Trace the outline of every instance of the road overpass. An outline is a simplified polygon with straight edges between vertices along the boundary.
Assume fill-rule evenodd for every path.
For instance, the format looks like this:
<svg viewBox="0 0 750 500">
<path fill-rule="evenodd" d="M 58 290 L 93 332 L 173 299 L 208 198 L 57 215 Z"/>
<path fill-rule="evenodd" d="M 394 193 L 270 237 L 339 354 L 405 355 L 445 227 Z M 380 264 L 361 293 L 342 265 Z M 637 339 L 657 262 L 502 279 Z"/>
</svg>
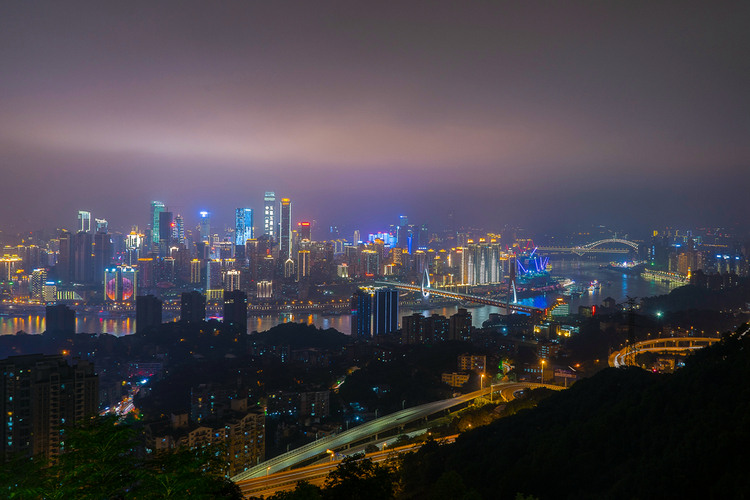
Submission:
<svg viewBox="0 0 750 500">
<path fill-rule="evenodd" d="M 609 358 L 609 365 L 612 367 L 635 366 L 635 358 L 638 354 L 646 352 L 669 353 L 683 353 L 703 348 L 721 340 L 719 338 L 709 337 L 671 337 L 648 340 L 636 343 L 630 351 L 627 347 L 612 353 Z"/>
<path fill-rule="evenodd" d="M 328 450 L 338 450 L 347 448 L 350 444 L 374 438 L 377 440 L 378 435 L 394 429 L 402 428 L 407 424 L 430 416 L 481 397 L 487 396 L 491 393 L 499 392 L 507 396 L 525 388 L 547 387 L 558 390 L 562 387 L 544 384 L 522 383 L 501 383 L 458 397 L 437 401 L 399 411 L 379 418 L 338 434 L 326 437 L 266 461 L 231 478 L 233 482 L 238 482 L 279 472 L 312 458 L 325 455 Z"/>
<path fill-rule="evenodd" d="M 543 309 L 531 306 L 514 303 L 507 304 L 504 300 L 455 292 L 450 291 L 395 282 L 385 281 L 375 281 L 376 284 L 391 287 L 402 290 L 418 293 L 427 293 L 432 295 L 477 303 L 501 308 L 513 312 L 520 312 L 528 314 L 539 313 L 546 315 L 548 309 Z"/>
</svg>

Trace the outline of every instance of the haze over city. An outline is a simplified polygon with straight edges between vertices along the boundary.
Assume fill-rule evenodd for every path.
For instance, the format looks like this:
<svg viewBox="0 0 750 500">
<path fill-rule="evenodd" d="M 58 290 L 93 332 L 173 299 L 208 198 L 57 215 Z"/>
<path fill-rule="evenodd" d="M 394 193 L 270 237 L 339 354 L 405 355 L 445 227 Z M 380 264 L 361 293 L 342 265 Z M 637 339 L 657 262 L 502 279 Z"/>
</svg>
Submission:
<svg viewBox="0 0 750 500">
<path fill-rule="evenodd" d="M 6 2 L 0 14 L 0 159 L 4 182 L 1 229 L 70 227 L 78 209 L 106 217 L 118 231 L 147 222 L 149 200 L 161 199 L 190 220 L 204 209 L 229 226 L 235 206 L 257 206 L 265 189 L 293 199 L 299 219 L 339 225 L 360 224 L 364 231 L 378 230 L 402 213 L 439 225 L 447 210 L 454 210 L 460 225 L 518 224 L 542 230 L 561 225 L 593 223 L 632 228 L 645 219 L 655 227 L 682 224 L 716 226 L 743 223 L 748 211 L 737 213 L 738 201 L 750 180 L 750 109 L 746 2 L 629 2 L 625 5 L 516 3 L 379 2 L 366 6 L 344 2 L 225 3 L 221 6 L 192 2 L 64 3 Z"/>
</svg>

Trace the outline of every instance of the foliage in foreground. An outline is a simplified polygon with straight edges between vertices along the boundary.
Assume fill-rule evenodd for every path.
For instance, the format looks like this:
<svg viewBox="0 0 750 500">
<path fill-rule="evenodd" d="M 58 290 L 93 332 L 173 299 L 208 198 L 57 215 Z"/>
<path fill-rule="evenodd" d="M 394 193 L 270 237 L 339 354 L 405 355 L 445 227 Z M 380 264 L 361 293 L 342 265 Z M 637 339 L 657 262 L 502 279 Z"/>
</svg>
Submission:
<svg viewBox="0 0 750 500">
<path fill-rule="evenodd" d="M 144 459 L 139 456 L 136 432 L 126 425 L 117 425 L 115 417 L 93 418 L 84 424 L 66 429 L 61 440 L 66 452 L 61 454 L 59 460 L 54 465 L 35 459 L 14 458 L 0 468 L 0 497 L 16 500 L 109 499 L 136 500 L 189 498 L 194 499 L 242 499 L 237 485 L 224 478 L 224 464 L 219 458 L 222 454 L 220 448 L 211 446 L 195 450 L 183 449 L 168 453 L 160 453 Z"/>
</svg>

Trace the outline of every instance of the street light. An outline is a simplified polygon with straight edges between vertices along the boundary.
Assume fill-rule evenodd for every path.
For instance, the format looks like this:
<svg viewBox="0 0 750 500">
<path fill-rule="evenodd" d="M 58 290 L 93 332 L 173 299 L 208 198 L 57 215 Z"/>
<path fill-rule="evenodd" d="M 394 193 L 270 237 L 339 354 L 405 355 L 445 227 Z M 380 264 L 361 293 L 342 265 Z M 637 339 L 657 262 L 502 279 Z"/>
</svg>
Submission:
<svg viewBox="0 0 750 500">
<path fill-rule="evenodd" d="M 544 369 L 545 361 L 543 358 L 541 361 L 541 383 L 544 384 Z"/>
<path fill-rule="evenodd" d="M 269 465 L 267 468 L 267 478 L 269 474 L 269 472 L 271 467 Z"/>
<path fill-rule="evenodd" d="M 325 451 L 331 455 L 331 460 L 329 461 L 333 461 L 334 455 L 335 455 L 333 451 L 329 449 L 328 449 Z"/>
<path fill-rule="evenodd" d="M 406 399 L 402 400 L 402 411 L 404 410 L 405 406 L 405 400 Z"/>
</svg>

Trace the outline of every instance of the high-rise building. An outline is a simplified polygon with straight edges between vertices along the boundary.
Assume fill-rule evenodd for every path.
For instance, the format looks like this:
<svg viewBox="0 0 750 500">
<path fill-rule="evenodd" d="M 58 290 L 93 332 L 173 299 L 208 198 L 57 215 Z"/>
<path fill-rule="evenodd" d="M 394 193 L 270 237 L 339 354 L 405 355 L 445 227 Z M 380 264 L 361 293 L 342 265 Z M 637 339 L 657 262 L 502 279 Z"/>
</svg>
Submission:
<svg viewBox="0 0 750 500">
<path fill-rule="evenodd" d="M 59 249 L 58 260 L 56 266 L 56 271 L 58 279 L 65 284 L 73 281 L 74 270 L 75 234 L 63 230 L 58 238 L 59 244 Z"/>
<path fill-rule="evenodd" d="M 78 211 L 78 232 L 85 232 L 87 233 L 91 231 L 91 213 L 87 211 Z"/>
<path fill-rule="evenodd" d="M 79 232 L 76 236 L 75 240 L 74 257 L 74 271 L 73 278 L 76 283 L 89 284 L 94 281 L 93 236 L 90 232 Z"/>
<path fill-rule="evenodd" d="M 159 244 L 159 214 L 166 210 L 164 203 L 157 201 L 151 201 L 151 215 L 150 224 L 152 231 L 152 239 L 151 244 Z"/>
<path fill-rule="evenodd" d="M 264 211 L 263 215 L 264 219 L 263 234 L 269 236 L 275 240 L 277 239 L 276 230 L 276 222 L 277 224 L 275 209 L 275 205 L 276 201 L 275 192 L 270 191 L 266 191 L 264 197 Z"/>
<path fill-rule="evenodd" d="M 71 367 L 62 355 L 50 355 L 35 354 L 22 356 L 12 356 L 0 362 L 0 413 L 2 420 L 0 427 L 0 452 L 7 456 L 43 457 L 54 462 L 59 456 L 63 433 L 61 427 L 83 421 L 98 411 L 99 393 L 99 381 L 91 362 L 80 360 Z"/>
<path fill-rule="evenodd" d="M 408 216 L 399 216 L 399 221 L 398 225 L 396 229 L 396 233 L 397 245 L 401 248 L 407 248 L 408 244 L 407 236 L 408 237 L 407 231 L 408 221 Z"/>
<path fill-rule="evenodd" d="M 450 317 L 448 339 L 451 340 L 467 340 L 471 332 L 472 322 L 472 315 L 465 308 L 459 308 L 457 313 Z"/>
<path fill-rule="evenodd" d="M 242 333 L 247 332 L 247 295 L 242 290 L 224 291 L 223 318 L 224 325 L 230 328 L 235 329 Z"/>
<path fill-rule="evenodd" d="M 374 336 L 388 334 L 398 330 L 399 300 L 398 290 L 385 287 L 360 287 L 355 293 L 352 300 L 353 309 L 351 334 L 355 338 L 370 338 Z"/>
<path fill-rule="evenodd" d="M 108 221 L 105 219 L 101 219 L 97 218 L 95 219 L 96 233 L 105 233 L 105 235 L 108 231 Z"/>
<path fill-rule="evenodd" d="M 180 244 L 185 244 L 185 233 L 184 218 L 179 214 L 175 217 L 174 221 L 173 242 Z"/>
<path fill-rule="evenodd" d="M 106 269 L 104 273 L 104 288 L 105 300 L 113 302 L 123 302 L 132 301 L 137 296 L 138 280 L 138 272 L 137 268 L 122 266 Z"/>
<path fill-rule="evenodd" d="M 204 295 L 197 291 L 193 291 L 191 292 L 186 292 L 181 294 L 181 321 L 188 323 L 195 323 L 205 321 L 206 309 L 206 299 Z"/>
<path fill-rule="evenodd" d="M 206 211 L 202 211 L 199 213 L 200 217 L 199 229 L 200 235 L 200 240 L 203 242 L 210 242 L 211 231 L 210 228 L 210 213 Z"/>
<path fill-rule="evenodd" d="M 35 300 L 44 301 L 44 287 L 47 281 L 47 270 L 44 268 L 41 268 L 33 270 L 31 278 L 31 298 Z"/>
<path fill-rule="evenodd" d="M 43 289 L 43 297 L 42 302 L 48 303 L 55 302 L 57 296 L 56 283 L 53 281 L 49 281 L 44 284 Z"/>
<path fill-rule="evenodd" d="M 193 259 L 190 263 L 190 283 L 201 283 L 201 261 L 198 259 Z"/>
<path fill-rule="evenodd" d="M 158 228 L 159 238 L 158 242 L 159 244 L 159 256 L 163 258 L 169 256 L 169 251 L 172 244 L 172 235 L 174 227 L 173 216 L 173 212 L 163 211 L 159 215 L 159 224 Z"/>
<path fill-rule="evenodd" d="M 97 232 L 93 237 L 93 273 L 94 283 L 101 285 L 104 280 L 104 269 L 112 265 L 113 255 L 113 246 L 111 236 L 105 232 Z"/>
<path fill-rule="evenodd" d="M 239 246 L 244 246 L 248 240 L 253 238 L 253 209 L 249 208 L 236 208 L 235 225 L 235 244 Z"/>
<path fill-rule="evenodd" d="M 299 222 L 298 225 L 298 232 L 300 240 L 305 240 L 312 241 L 311 234 L 311 226 L 310 222 Z"/>
<path fill-rule="evenodd" d="M 162 301 L 153 295 L 148 295 L 144 296 L 137 296 L 136 301 L 136 332 L 142 331 L 150 327 L 161 325 L 162 321 Z"/>
<path fill-rule="evenodd" d="M 225 273 L 224 284 L 224 290 L 229 291 L 240 290 L 241 272 L 235 269 L 231 269 Z"/>
<path fill-rule="evenodd" d="M 282 198 L 280 205 L 280 227 L 279 240 L 280 258 L 283 262 L 291 258 L 292 217 L 291 210 L 291 201 L 287 198 Z"/>
<path fill-rule="evenodd" d="M 298 250 L 297 273 L 297 282 L 309 277 L 310 272 L 310 250 Z"/>
</svg>

